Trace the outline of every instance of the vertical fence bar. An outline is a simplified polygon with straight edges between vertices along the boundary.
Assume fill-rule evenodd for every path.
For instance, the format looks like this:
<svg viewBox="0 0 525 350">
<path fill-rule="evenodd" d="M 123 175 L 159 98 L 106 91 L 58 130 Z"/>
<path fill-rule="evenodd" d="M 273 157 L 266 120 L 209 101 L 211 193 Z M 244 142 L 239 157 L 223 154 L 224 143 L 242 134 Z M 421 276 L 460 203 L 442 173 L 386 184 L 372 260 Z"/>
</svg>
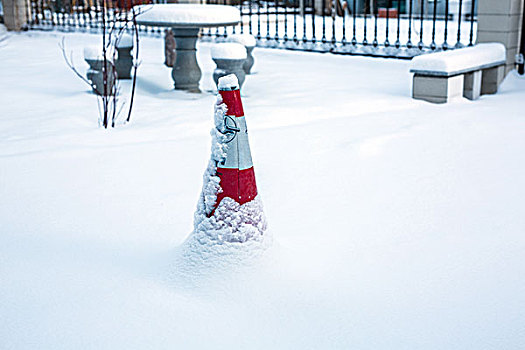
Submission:
<svg viewBox="0 0 525 350">
<path fill-rule="evenodd" d="M 242 28 L 243 22 L 243 17 L 242 6 L 243 2 L 241 1 L 239 1 L 239 5 L 240 19 L 240 23 L 239 25 L 241 33 L 243 32 Z M 237 25 L 233 25 L 231 28 L 233 34 L 237 33 L 236 32 L 236 29 Z M 233 4 L 232 6 L 234 6 Z"/>
<path fill-rule="evenodd" d="M 293 41 L 296 45 L 298 41 L 297 32 L 297 8 L 299 7 L 298 4 L 298 0 L 294 0 L 293 3 L 293 14 L 294 18 L 293 23 Z"/>
<path fill-rule="evenodd" d="M 431 50 L 435 50 L 437 46 L 436 45 L 435 39 L 436 29 L 437 3 L 437 1 L 435 0 L 433 3 L 433 17 L 432 19 L 433 23 L 432 30 L 432 40 L 430 46 Z"/>
<path fill-rule="evenodd" d="M 87 31 L 88 26 L 89 22 L 89 6 L 88 0 L 84 0 L 83 7 L 83 17 L 84 27 L 83 25 L 84 31 Z"/>
<path fill-rule="evenodd" d="M 266 2 L 266 11 L 267 25 L 266 42 L 267 45 L 270 39 L 270 17 L 269 4 L 270 3 Z"/>
<path fill-rule="evenodd" d="M 387 47 L 391 46 L 390 45 L 389 38 L 389 22 L 390 16 L 391 0 L 389 0 L 387 1 L 386 18 L 386 29 L 384 46 Z"/>
<path fill-rule="evenodd" d="M 424 6 L 425 2 L 421 0 L 420 5 L 421 3 L 420 14 L 420 39 L 418 45 L 419 50 L 422 50 L 424 46 L 423 40 L 423 36 L 424 18 Z"/>
<path fill-rule="evenodd" d="M 473 41 L 474 27 L 474 23 L 475 5 L 475 0 L 471 0 L 471 9 L 470 28 L 470 33 L 469 42 L 469 46 L 473 46 Z M 525 19 L 522 20 L 525 21 Z"/>
<path fill-rule="evenodd" d="M 413 45 L 411 40 L 412 36 L 412 18 L 413 4 L 413 0 L 410 0 L 409 2 L 409 6 L 408 27 L 408 40 L 406 44 L 407 49 L 411 49 Z M 445 0 L 447 1 L 449 0 Z"/>
<path fill-rule="evenodd" d="M 375 48 L 378 46 L 378 11 L 377 0 L 374 0 L 373 4 L 374 8 L 373 10 L 374 12 L 374 38 L 373 43 L 372 43 Z"/>
<path fill-rule="evenodd" d="M 445 3 L 445 10 L 444 37 L 444 41 L 442 46 L 443 50 L 447 50 L 448 48 L 448 42 L 447 44 L 448 36 L 448 29 L 449 11 L 449 0 L 446 0 Z"/>
<path fill-rule="evenodd" d="M 260 0 L 257 0 L 257 36 L 257 40 L 259 40 L 262 38 L 261 33 L 261 20 L 260 22 L 261 17 L 260 4 Z"/>
<path fill-rule="evenodd" d="M 224 26 L 223 29 L 223 37 L 226 38 L 227 36 L 227 26 Z M 227 5 L 227 0 L 223 0 L 223 5 Z"/>
<path fill-rule="evenodd" d="M 290 1 L 288 0 L 284 0 L 284 22 L 284 32 L 283 41 L 286 43 L 288 40 L 288 5 L 287 1 Z"/>
<path fill-rule="evenodd" d="M 357 45 L 356 30 L 356 12 L 357 6 L 356 4 L 357 0 L 353 0 L 353 29 L 352 45 L 355 46 Z"/>
<path fill-rule="evenodd" d="M 300 0 L 299 6 L 302 6 L 301 10 L 303 13 L 303 46 L 308 40 L 308 38 L 306 36 L 306 0 Z"/>
<path fill-rule="evenodd" d="M 346 46 L 347 42 L 346 37 L 346 11 L 344 6 L 342 6 L 342 37 L 341 42 L 343 46 Z M 339 0 L 335 0 L 337 1 Z M 347 2 L 346 4 L 348 4 Z"/>
<path fill-rule="evenodd" d="M 31 26 L 35 24 L 36 25 L 41 25 L 43 21 L 40 21 L 41 14 L 43 19 L 43 1 L 39 3 L 42 5 L 40 7 L 38 1 L 30 1 L 26 8 L 26 13 L 28 13 L 29 25 Z"/>
<path fill-rule="evenodd" d="M 89 23 L 90 31 L 93 30 L 94 26 L 93 9 L 93 4 L 92 0 L 85 0 L 88 1 L 89 7 L 88 13 L 89 19 Z"/>
<path fill-rule="evenodd" d="M 401 9 L 401 0 L 397 0 L 397 26 L 396 39 L 395 46 L 398 50 L 399 49 L 401 45 L 400 38 L 400 27 Z"/>
<path fill-rule="evenodd" d="M 316 35 L 315 18 L 315 0 L 311 0 L 312 6 L 312 38 L 311 40 L 312 44 L 315 44 L 317 40 L 316 39 Z"/>
<path fill-rule="evenodd" d="M 336 40 L 336 33 L 335 20 L 337 15 L 336 12 L 337 1 L 340 1 L 338 0 L 332 0 L 332 8 L 331 12 L 332 22 L 332 36 L 331 40 L 332 48 L 335 48 Z"/>
<path fill-rule="evenodd" d="M 239 10 L 241 15 L 240 32 L 242 34 L 244 34 L 244 17 L 245 15 L 243 11 L 243 1 L 240 1 L 239 4 Z M 238 26 L 233 26 L 233 32 L 235 35 L 236 31 L 236 27 Z"/>
<path fill-rule="evenodd" d="M 279 42 L 279 7 L 278 9 L 279 4 L 278 0 L 274 0 L 275 8 L 275 32 L 274 39 L 276 43 L 277 46 Z"/>
<path fill-rule="evenodd" d="M 248 4 L 249 8 L 248 13 L 249 19 L 248 26 L 249 34 L 252 35 L 253 35 L 252 28 L 252 0 L 249 0 Z"/>
<path fill-rule="evenodd" d="M 325 9 L 326 0 L 322 0 L 322 36 L 321 41 L 324 45 L 327 41 L 326 34 L 326 26 L 325 17 L 326 7 Z"/>
<path fill-rule="evenodd" d="M 362 44 L 366 47 L 368 45 L 367 34 L 367 28 L 368 10 L 370 9 L 366 8 L 364 12 L 364 25 L 363 29 L 364 37 Z"/>
<path fill-rule="evenodd" d="M 458 18 L 458 26 L 457 37 L 457 41 L 455 47 L 458 48 L 462 47 L 462 45 L 460 41 L 461 39 L 461 28 L 462 10 L 463 0 L 461 0 L 459 1 Z"/>
</svg>

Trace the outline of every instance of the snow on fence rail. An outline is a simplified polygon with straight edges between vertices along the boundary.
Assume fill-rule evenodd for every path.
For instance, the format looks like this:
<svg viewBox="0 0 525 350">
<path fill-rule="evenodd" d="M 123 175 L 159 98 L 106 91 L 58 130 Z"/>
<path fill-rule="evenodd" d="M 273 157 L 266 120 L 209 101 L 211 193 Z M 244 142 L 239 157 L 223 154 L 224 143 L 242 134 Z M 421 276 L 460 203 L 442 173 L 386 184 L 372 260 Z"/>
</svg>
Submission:
<svg viewBox="0 0 525 350">
<path fill-rule="evenodd" d="M 241 23 L 237 26 L 214 29 L 206 29 L 202 31 L 203 38 L 220 38 L 232 33 L 249 33 L 256 37 L 258 46 L 345 54 L 403 58 L 409 58 L 423 53 L 473 45 L 476 39 L 477 25 L 477 0 L 446 0 L 442 1 L 418 0 L 377 0 L 372 7 L 364 0 L 290 0 L 258 1 L 208 0 L 207 3 L 224 4 L 238 7 L 241 11 Z M 70 31 L 99 31 L 102 25 L 101 14 L 102 3 L 106 3 L 108 20 L 114 19 L 118 22 L 127 16 L 132 5 L 150 3 L 152 0 L 119 0 L 113 1 L 93 0 L 32 0 L 29 9 L 32 18 L 30 29 L 56 29 Z M 161 36 L 164 29 L 150 26 L 140 26 L 140 31 L 144 34 Z"/>
</svg>

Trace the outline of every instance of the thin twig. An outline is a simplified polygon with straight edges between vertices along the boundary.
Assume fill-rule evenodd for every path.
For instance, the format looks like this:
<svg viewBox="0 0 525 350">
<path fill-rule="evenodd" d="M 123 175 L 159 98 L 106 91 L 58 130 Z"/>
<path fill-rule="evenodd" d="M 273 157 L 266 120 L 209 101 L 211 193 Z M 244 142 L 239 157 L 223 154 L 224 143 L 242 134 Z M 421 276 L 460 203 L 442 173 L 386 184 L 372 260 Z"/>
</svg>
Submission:
<svg viewBox="0 0 525 350">
<path fill-rule="evenodd" d="M 126 122 L 130 121 L 133 105 L 134 100 L 134 96 L 136 88 L 136 83 L 137 71 L 139 63 L 138 64 L 139 50 L 139 37 L 138 26 L 136 20 L 137 15 L 134 8 L 132 8 L 132 26 L 134 30 L 135 38 L 134 58 L 135 60 L 133 67 L 132 89 L 130 99 L 130 104 L 127 117 Z"/>
<path fill-rule="evenodd" d="M 65 61 L 67 66 L 83 81 L 87 84 L 92 88 L 93 88 L 93 86 L 89 80 L 85 78 L 82 74 L 80 74 L 74 65 L 73 60 L 73 52 L 70 53 L 70 58 L 67 57 L 65 46 L 65 38 L 62 38 L 62 40 L 59 44 L 59 48 L 60 46 Z"/>
</svg>

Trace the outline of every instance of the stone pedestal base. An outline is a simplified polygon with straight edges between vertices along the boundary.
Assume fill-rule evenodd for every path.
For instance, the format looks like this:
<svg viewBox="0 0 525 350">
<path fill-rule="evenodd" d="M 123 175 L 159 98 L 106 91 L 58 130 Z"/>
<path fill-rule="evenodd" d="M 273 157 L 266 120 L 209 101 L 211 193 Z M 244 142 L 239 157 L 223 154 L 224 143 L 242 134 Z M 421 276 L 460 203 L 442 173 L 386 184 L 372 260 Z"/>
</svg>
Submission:
<svg viewBox="0 0 525 350">
<path fill-rule="evenodd" d="M 173 66 L 172 75 L 175 85 L 175 89 L 180 90 L 186 90 L 192 92 L 200 92 L 199 84 L 202 74 L 197 62 L 196 53 L 196 42 L 198 38 L 199 28 L 190 28 L 186 29 L 178 28 L 172 28 L 176 43 L 176 59 Z"/>
<path fill-rule="evenodd" d="M 463 96 L 470 100 L 475 100 L 479 98 L 481 94 L 482 71 L 474 71 L 476 72 L 466 73 L 464 77 L 464 87 Z"/>
<path fill-rule="evenodd" d="M 455 98 L 463 97 L 464 79 L 463 75 L 459 75 L 450 77 L 445 77 L 427 76 L 415 74 L 413 80 L 413 99 L 419 99 L 434 103 L 445 103 Z"/>
<path fill-rule="evenodd" d="M 481 90 L 481 94 L 493 94 L 497 93 L 499 86 L 503 80 L 505 76 L 505 66 L 501 64 L 501 66 L 485 69 L 482 72 Z"/>
<path fill-rule="evenodd" d="M 239 84 L 239 88 L 241 88 L 245 80 L 245 71 L 242 65 L 245 63 L 245 59 L 221 59 L 213 58 L 213 59 L 217 66 L 213 74 L 213 78 L 216 85 L 218 85 L 218 78 L 231 74 L 235 74 L 238 80 Z"/>
</svg>

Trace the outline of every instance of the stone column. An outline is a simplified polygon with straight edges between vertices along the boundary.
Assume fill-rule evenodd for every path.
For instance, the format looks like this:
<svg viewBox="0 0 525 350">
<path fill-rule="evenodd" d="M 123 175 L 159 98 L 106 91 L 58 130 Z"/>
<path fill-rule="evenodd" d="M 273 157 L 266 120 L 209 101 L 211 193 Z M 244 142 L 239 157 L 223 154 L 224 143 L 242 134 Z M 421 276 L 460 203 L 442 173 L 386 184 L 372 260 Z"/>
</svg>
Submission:
<svg viewBox="0 0 525 350">
<path fill-rule="evenodd" d="M 29 0 L 2 0 L 4 15 L 4 22 L 7 29 L 11 31 L 19 31 L 24 29 L 29 21 Z"/>
<path fill-rule="evenodd" d="M 478 6 L 478 26 L 477 43 L 494 42 L 499 42 L 504 44 L 506 48 L 507 62 L 506 61 L 505 74 L 515 68 L 515 57 L 519 49 L 519 44 L 524 0 L 480 0 Z"/>
<path fill-rule="evenodd" d="M 197 62 L 196 53 L 196 42 L 198 38 L 199 28 L 172 28 L 176 43 L 176 59 L 173 66 L 172 77 L 175 83 L 175 89 L 186 90 L 192 92 L 200 92 L 199 87 L 199 82 L 202 75 L 201 71 Z"/>
</svg>

